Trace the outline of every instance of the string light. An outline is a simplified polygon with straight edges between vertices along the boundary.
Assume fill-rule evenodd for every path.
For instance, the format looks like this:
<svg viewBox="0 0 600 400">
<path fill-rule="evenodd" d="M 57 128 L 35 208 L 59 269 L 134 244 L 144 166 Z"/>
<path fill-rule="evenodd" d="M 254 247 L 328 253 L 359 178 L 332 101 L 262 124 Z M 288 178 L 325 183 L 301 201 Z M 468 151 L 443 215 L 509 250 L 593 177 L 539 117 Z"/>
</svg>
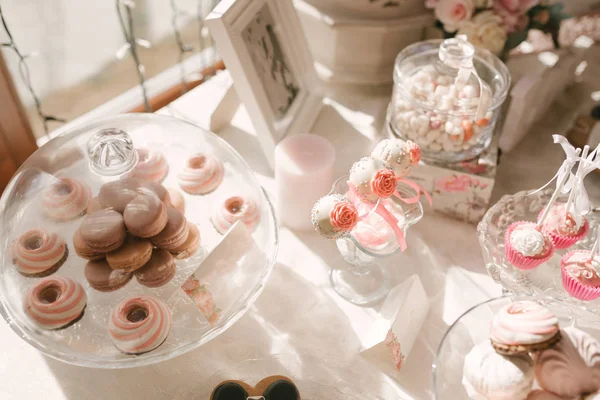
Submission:
<svg viewBox="0 0 600 400">
<path fill-rule="evenodd" d="M 42 121 L 45 134 L 49 134 L 48 122 L 65 122 L 65 119 L 43 113 L 42 104 L 40 99 L 36 93 L 33 87 L 30 70 L 26 60 L 29 58 L 39 54 L 35 51 L 28 54 L 23 54 L 17 46 L 15 42 L 12 34 L 5 19 L 1 6 L 0 7 L 0 17 L 2 25 L 8 39 L 7 42 L 2 43 L 2 47 L 12 50 L 19 60 L 18 69 L 22 80 L 29 93 L 33 99 L 37 113 Z"/>
<path fill-rule="evenodd" d="M 179 52 L 178 59 L 178 63 L 180 70 L 181 88 L 181 94 L 184 94 L 187 90 L 187 84 L 186 73 L 185 68 L 183 63 L 186 53 L 193 52 L 193 46 L 184 43 L 182 37 L 181 32 L 178 26 L 177 21 L 179 17 L 183 17 L 187 15 L 187 13 L 177 7 L 175 0 L 170 0 L 170 4 L 172 13 L 171 20 L 171 24 L 174 34 L 175 40 L 177 44 Z"/>
<path fill-rule="evenodd" d="M 142 39 L 136 39 L 133 24 L 133 18 L 132 11 L 135 6 L 135 2 L 132 0 L 116 0 L 116 8 L 122 32 L 125 38 L 126 42 L 117 53 L 117 57 L 120 58 L 124 57 L 127 52 L 129 52 L 136 66 L 136 70 L 142 92 L 144 104 L 146 112 L 152 112 L 152 110 L 148 98 L 145 82 L 145 69 L 139 58 L 138 51 L 138 45 L 146 48 L 150 47 L 150 43 L 146 40 Z M 125 15 L 123 15 L 123 9 L 124 7 Z"/>
</svg>

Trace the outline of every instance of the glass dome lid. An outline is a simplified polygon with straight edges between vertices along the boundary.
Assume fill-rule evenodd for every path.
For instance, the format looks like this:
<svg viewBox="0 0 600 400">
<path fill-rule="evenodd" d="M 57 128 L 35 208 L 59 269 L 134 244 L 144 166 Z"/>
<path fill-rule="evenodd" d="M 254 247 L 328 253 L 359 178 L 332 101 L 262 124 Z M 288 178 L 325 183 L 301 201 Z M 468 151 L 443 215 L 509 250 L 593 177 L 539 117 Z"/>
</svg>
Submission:
<svg viewBox="0 0 600 400">
<path fill-rule="evenodd" d="M 66 362 L 89 367 L 118 368 L 146 365 L 168 359 L 203 345 L 223 332 L 244 314 L 257 298 L 270 275 L 276 256 L 278 240 L 277 226 L 270 201 L 241 156 L 219 137 L 194 125 L 174 118 L 149 114 L 129 114 L 97 120 L 81 125 L 45 144 L 20 167 L 0 198 L 0 313 L 15 332 L 27 342 L 47 355 Z"/>
</svg>

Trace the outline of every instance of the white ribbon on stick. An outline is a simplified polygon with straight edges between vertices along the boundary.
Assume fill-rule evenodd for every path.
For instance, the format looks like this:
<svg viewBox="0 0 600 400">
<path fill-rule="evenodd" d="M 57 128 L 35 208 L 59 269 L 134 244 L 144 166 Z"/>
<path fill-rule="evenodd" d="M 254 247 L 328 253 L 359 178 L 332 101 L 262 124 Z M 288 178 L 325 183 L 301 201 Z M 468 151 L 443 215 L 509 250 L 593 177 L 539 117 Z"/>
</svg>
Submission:
<svg viewBox="0 0 600 400">
<path fill-rule="evenodd" d="M 579 167 L 571 190 L 570 198 L 568 202 L 569 208 L 575 221 L 578 228 L 583 224 L 585 216 L 590 213 L 591 205 L 588 194 L 585 188 L 584 181 L 585 177 L 596 169 L 600 167 L 599 145 L 595 150 L 588 155 L 586 154 L 582 154 Z"/>
<path fill-rule="evenodd" d="M 532 195 L 541 191 L 548 187 L 555 179 L 557 183 L 562 182 L 566 173 L 570 175 L 561 189 L 561 193 L 565 194 L 571 191 L 575 184 L 576 178 L 575 174 L 572 173 L 572 169 L 576 162 L 580 160 L 577 149 L 570 144 L 564 136 L 558 135 L 553 135 L 554 143 L 560 144 L 565 153 L 566 157 L 561 166 L 553 177 L 545 184 L 540 188 L 528 194 L 528 195 Z"/>
</svg>

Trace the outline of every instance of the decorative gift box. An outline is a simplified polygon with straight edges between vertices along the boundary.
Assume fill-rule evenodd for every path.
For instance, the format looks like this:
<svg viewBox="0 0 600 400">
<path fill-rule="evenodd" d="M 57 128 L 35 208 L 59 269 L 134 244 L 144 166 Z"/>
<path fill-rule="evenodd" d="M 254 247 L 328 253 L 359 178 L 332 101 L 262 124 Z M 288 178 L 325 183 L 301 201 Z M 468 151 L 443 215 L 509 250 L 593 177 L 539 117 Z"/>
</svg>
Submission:
<svg viewBox="0 0 600 400">
<path fill-rule="evenodd" d="M 392 82 L 392 75 L 395 58 L 402 49 L 408 45 L 424 39 L 426 28 L 433 24 L 433 16 L 430 12 L 408 17 L 398 17 L 391 19 L 361 19 L 330 14 L 302 0 L 296 0 L 294 3 L 304 29 L 319 74 L 325 81 L 360 84 L 383 84 Z"/>
<path fill-rule="evenodd" d="M 488 207 L 495 180 L 498 157 L 498 145 L 495 138 L 489 147 L 478 157 L 473 160 L 450 164 L 421 163 L 413 168 L 408 178 L 415 181 L 431 194 L 433 201 L 433 209 L 461 220 L 472 223 L 476 223 L 480 221 Z"/>
</svg>

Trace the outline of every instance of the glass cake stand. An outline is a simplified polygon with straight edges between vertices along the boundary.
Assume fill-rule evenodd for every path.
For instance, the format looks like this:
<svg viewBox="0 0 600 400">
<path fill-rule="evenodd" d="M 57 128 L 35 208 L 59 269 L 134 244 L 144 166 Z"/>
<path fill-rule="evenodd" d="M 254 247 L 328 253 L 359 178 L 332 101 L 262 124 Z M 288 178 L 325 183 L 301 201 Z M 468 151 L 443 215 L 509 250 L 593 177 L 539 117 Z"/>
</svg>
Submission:
<svg viewBox="0 0 600 400">
<path fill-rule="evenodd" d="M 391 228 L 379 215 L 372 213 L 369 217 L 359 222 L 349 235 L 337 239 L 336 243 L 345 263 L 330 271 L 330 279 L 333 289 L 342 297 L 356 305 L 365 305 L 374 303 L 385 297 L 390 289 L 386 272 L 383 266 L 379 264 L 378 260 L 396 254 L 401 249 Z M 384 205 L 398 220 L 398 226 L 403 230 L 405 238 L 409 227 L 417 223 L 423 217 L 423 209 L 420 201 L 409 205 L 393 196 L 384 201 Z M 348 175 L 338 179 L 334 184 L 330 193 L 347 195 L 348 191 Z M 398 192 L 406 198 L 412 197 L 417 194 L 413 188 L 401 183 L 397 187 Z M 368 208 L 359 206 L 359 214 L 364 214 Z"/>
<path fill-rule="evenodd" d="M 519 221 L 536 221 L 539 213 L 548 203 L 553 193 L 553 187 L 531 194 L 527 190 L 513 195 L 503 196 L 500 201 L 490 208 L 479 224 L 477 230 L 487 270 L 490 276 L 507 290 L 516 294 L 532 296 L 542 302 L 561 301 L 574 308 L 587 310 L 600 315 L 600 299 L 589 301 L 582 301 L 570 296 L 563 288 L 560 267 L 561 258 L 566 252 L 577 249 L 592 249 L 594 240 L 593 233 L 600 222 L 600 213 L 592 212 L 587 216 L 590 226 L 590 234 L 569 249 L 556 249 L 555 253 L 550 260 L 534 269 L 525 271 L 515 267 L 506 260 L 505 253 L 505 230 L 511 223 Z M 558 201 L 567 201 L 563 198 Z"/>
<path fill-rule="evenodd" d="M 441 340 L 433 366 L 433 375 L 435 395 L 437 400 L 460 400 L 469 398 L 462 384 L 464 358 L 476 344 L 489 339 L 491 321 L 494 315 L 506 305 L 515 300 L 536 300 L 525 296 L 506 296 L 489 300 L 474 307 L 462 314 L 449 328 Z M 558 317 L 561 328 L 573 326 L 586 332 L 596 338 L 600 338 L 600 328 L 597 323 L 597 315 L 579 309 L 575 314 L 569 305 L 562 302 L 549 302 L 545 305 Z"/>
<path fill-rule="evenodd" d="M 48 142 L 31 156 L 16 173 L 0 199 L 0 314 L 22 339 L 45 354 L 62 361 L 83 366 L 102 368 L 121 368 L 147 365 L 169 359 L 203 345 L 227 330 L 252 306 L 264 287 L 273 268 L 278 246 L 278 230 L 271 202 L 255 178 L 250 168 L 237 152 L 219 137 L 194 125 L 174 118 L 149 114 L 129 114 L 97 120 L 80 126 Z M 180 190 L 185 200 L 185 213 L 188 223 L 196 224 L 200 232 L 202 247 L 192 258 L 176 261 L 177 273 L 168 284 L 156 289 L 141 286 L 134 278 L 122 288 L 110 293 L 99 292 L 90 287 L 84 275 L 85 259 L 78 257 L 73 247 L 72 239 L 82 220 L 81 216 L 66 222 L 52 221 L 40 211 L 41 194 L 53 184 L 66 177 L 84 182 L 90 187 L 92 196 L 96 196 L 101 184 L 118 179 L 133 168 L 138 160 L 136 148 L 143 147 L 162 152 L 168 163 L 168 171 L 163 186 Z M 58 233 L 65 240 L 69 251 L 67 259 L 54 275 L 71 277 L 82 285 L 87 295 L 87 305 L 82 319 L 63 330 L 43 330 L 34 325 L 24 312 L 23 301 L 27 290 L 42 278 L 23 277 L 14 267 L 11 252 L 11 242 L 32 227 Z M 174 315 L 171 330 L 165 342 L 154 350 L 140 355 L 123 354 L 112 344 L 108 331 L 108 314 L 123 298 L 151 294 L 166 302 Z M 178 177 L 189 157 L 199 152 L 212 154 L 224 164 L 224 177 L 221 184 L 211 193 L 204 195 L 190 195 L 180 189 Z M 241 223 L 224 235 L 219 234 L 210 221 L 211 212 L 227 198 L 237 193 L 255 200 L 261 219 L 252 232 Z M 188 297 L 181 286 L 195 271 L 203 301 Z"/>
</svg>

